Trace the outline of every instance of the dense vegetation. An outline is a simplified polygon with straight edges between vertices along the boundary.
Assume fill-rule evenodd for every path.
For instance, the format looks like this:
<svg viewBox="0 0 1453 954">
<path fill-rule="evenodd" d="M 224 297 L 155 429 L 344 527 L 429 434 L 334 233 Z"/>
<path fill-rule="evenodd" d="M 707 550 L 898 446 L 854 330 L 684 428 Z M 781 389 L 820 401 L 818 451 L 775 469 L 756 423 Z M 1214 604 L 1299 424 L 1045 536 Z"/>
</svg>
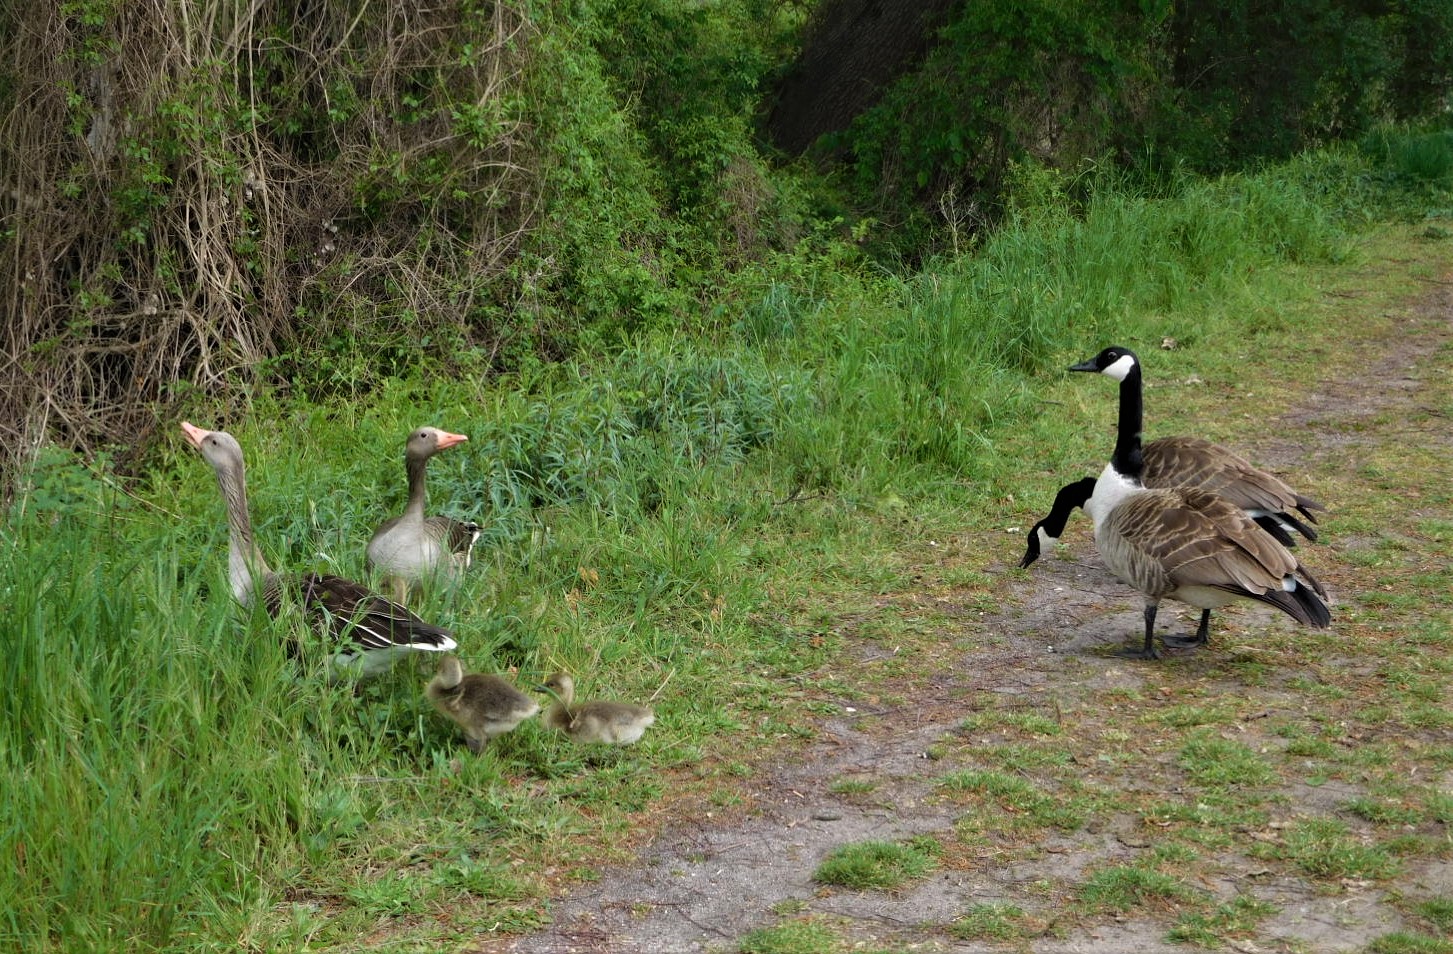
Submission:
<svg viewBox="0 0 1453 954">
<path fill-rule="evenodd" d="M 706 765 L 717 736 L 777 729 L 777 680 L 811 669 L 832 646 L 778 608 L 799 590 L 873 575 L 848 546 L 916 499 L 964 509 L 1013 491 L 995 442 L 1036 410 L 1030 382 L 1049 360 L 1105 340 L 1198 342 L 1278 333 L 1299 272 L 1344 262 L 1359 227 L 1446 206 L 1453 183 L 1453 132 L 1436 125 L 1363 127 L 1434 102 L 1445 55 L 1386 36 L 1386 87 L 1404 97 L 1343 126 L 1366 136 L 1266 167 L 1202 178 L 1187 164 L 1211 141 L 1217 167 L 1257 151 L 1212 129 L 1146 168 L 1104 157 L 1105 139 L 1047 156 L 1005 136 L 990 177 L 977 149 L 950 149 L 903 195 L 868 189 L 867 158 L 887 112 L 846 131 L 853 161 L 821 168 L 777 160 L 755 134 L 763 100 L 806 27 L 800 6 L 764 2 L 493 5 L 263 5 L 252 22 L 233 19 L 234 6 L 85 2 L 4 6 L 3 142 L 8 358 L 0 427 L 23 479 L 7 513 L 0 567 L 11 651 L 0 655 L 0 857 L 0 946 L 39 951 L 346 948 L 379 921 L 451 911 L 429 938 L 537 923 L 544 866 L 585 875 L 608 835 L 663 793 L 662 772 Z M 431 468 L 434 507 L 486 521 L 486 564 L 455 593 L 431 593 L 420 611 L 458 629 L 466 659 L 482 668 L 571 668 L 623 695 L 658 696 L 662 728 L 644 744 L 651 771 L 628 759 L 596 765 L 532 727 L 458 766 L 453 736 L 419 704 L 417 675 L 403 670 L 352 695 L 295 673 L 269 620 L 240 618 L 227 593 L 220 504 L 208 468 L 175 438 L 180 413 L 232 430 L 247 448 L 260 540 L 275 565 L 361 571 L 361 540 L 398 503 L 402 435 L 425 420 L 472 437 Z M 1113 34 L 1135 52 L 1099 51 L 1104 71 L 1123 56 L 1152 71 L 1169 10 L 1146 9 Z M 988 213 L 902 238 L 893 223 L 931 215 L 957 181 Z M 966 21 L 947 25 L 924 70 L 965 39 Z M 1448 27 L 1440 5 L 1425 4 L 1421 38 Z M 128 456 L 120 471 L 72 446 Z M 1071 38 L 1078 57 L 1095 38 L 1082 23 Z M 1034 83 L 1056 75 L 1034 48 Z M 964 254 L 931 259 L 949 236 Z"/>
<path fill-rule="evenodd" d="M 815 271 L 877 260 L 890 269 L 978 243 L 1014 199 L 1015 169 L 1031 163 L 1077 175 L 1090 163 L 1160 180 L 1180 168 L 1215 172 L 1367 132 L 1376 123 L 1439 115 L 1453 71 L 1453 9 L 1432 0 L 1283 0 L 1275 4 L 1083 3 L 1068 13 L 1055 3 L 906 4 L 893 25 L 908 51 L 889 76 L 833 113 L 819 109 L 823 62 L 868 68 L 880 22 L 856 0 L 804 4 L 779 0 L 506 4 L 257 4 L 244 19 L 233 5 L 71 0 L 0 5 L 0 166 L 7 176 L 0 200 L 0 282 L 6 287 L 0 433 L 11 466 L 44 441 L 93 453 L 109 446 L 133 459 L 155 439 L 153 421 L 201 395 L 241 405 L 259 387 L 286 387 L 315 398 L 363 393 L 393 374 L 509 372 L 531 361 L 613 350 L 640 333 L 714 334 L 776 282 L 800 292 Z M 808 163 L 777 152 L 772 141 L 796 141 L 784 118 L 820 112 L 833 119 Z"/>
</svg>

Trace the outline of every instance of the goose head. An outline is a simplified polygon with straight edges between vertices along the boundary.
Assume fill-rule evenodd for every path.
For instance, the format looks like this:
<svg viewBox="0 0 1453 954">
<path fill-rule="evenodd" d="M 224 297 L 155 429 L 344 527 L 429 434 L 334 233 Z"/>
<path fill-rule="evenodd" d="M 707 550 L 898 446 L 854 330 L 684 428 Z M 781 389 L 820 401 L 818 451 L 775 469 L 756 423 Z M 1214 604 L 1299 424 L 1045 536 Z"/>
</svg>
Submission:
<svg viewBox="0 0 1453 954">
<path fill-rule="evenodd" d="M 406 456 L 411 459 L 424 460 L 441 451 L 468 440 L 467 435 L 452 433 L 428 426 L 415 429 L 411 434 L 406 445 Z"/>
<path fill-rule="evenodd" d="M 555 672 L 540 686 L 541 690 L 551 693 L 564 705 L 569 706 L 573 700 L 574 692 L 574 684 L 573 679 L 569 674 L 562 672 Z"/>
<path fill-rule="evenodd" d="M 1117 381 L 1124 381 L 1131 371 L 1138 366 L 1138 358 L 1130 349 L 1118 346 L 1112 346 L 1106 348 L 1094 357 L 1071 366 L 1068 370 L 1075 371 L 1105 374 Z"/>
<path fill-rule="evenodd" d="M 204 458 L 219 472 L 230 470 L 240 470 L 243 465 L 243 452 L 240 445 L 233 436 L 224 431 L 208 431 L 183 420 L 181 427 L 188 441 L 203 454 Z"/>
</svg>

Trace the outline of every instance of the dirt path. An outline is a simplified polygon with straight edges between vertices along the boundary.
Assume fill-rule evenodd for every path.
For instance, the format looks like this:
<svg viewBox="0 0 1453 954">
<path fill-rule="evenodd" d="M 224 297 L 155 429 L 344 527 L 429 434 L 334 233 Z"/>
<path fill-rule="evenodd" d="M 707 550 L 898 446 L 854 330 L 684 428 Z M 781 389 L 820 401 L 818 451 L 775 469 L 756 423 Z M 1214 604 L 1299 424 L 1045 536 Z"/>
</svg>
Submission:
<svg viewBox="0 0 1453 954">
<path fill-rule="evenodd" d="M 1088 871 L 1141 857 L 1156 843 L 1139 810 L 1100 812 L 1081 828 L 961 839 L 954 834 L 966 805 L 937 788 L 945 773 L 975 765 L 975 746 L 1003 740 L 1003 726 L 964 730 L 965 717 L 990 710 L 1040 716 L 1074 728 L 1064 742 L 1088 786 L 1114 772 L 1121 750 L 1151 746 L 1127 711 L 1117 734 L 1117 699 L 1215 700 L 1218 693 L 1253 694 L 1252 716 L 1224 729 L 1254 748 L 1280 752 L 1287 740 L 1261 727 L 1306 712 L 1306 672 L 1280 666 L 1248 686 L 1240 676 L 1251 667 L 1238 641 L 1265 630 L 1292 635 L 1291 624 L 1251 607 L 1219 613 L 1211 652 L 1150 665 L 1112 658 L 1104 647 L 1125 642 L 1141 625 L 1138 600 L 1099 568 L 1085 526 L 1067 535 L 1067 557 L 1040 560 L 1028 578 L 1006 574 L 996 583 L 992 611 L 960 604 L 951 588 L 933 586 L 884 600 L 884 613 L 922 613 L 946 626 L 941 659 L 914 661 L 920 677 L 881 677 L 891 652 L 867 640 L 852 640 L 859 654 L 831 674 L 849 685 L 873 686 L 876 704 L 848 698 L 790 762 L 758 771 L 738 809 L 677 819 L 658 834 L 631 868 L 606 871 L 600 879 L 555 902 L 553 927 L 532 935 L 488 942 L 479 951 L 529 954 L 736 951 L 744 934 L 790 917 L 820 919 L 850 946 L 868 950 L 1005 950 L 1004 944 L 957 939 L 948 927 L 974 904 L 1012 902 L 1038 927 L 1018 940 L 1019 949 L 1041 952 L 1151 952 L 1194 949 L 1165 939 L 1174 912 L 1151 907 L 1117 916 L 1071 917 L 1070 890 Z M 1251 896 L 1278 908 L 1229 947 L 1241 951 L 1354 951 L 1406 924 L 1394 894 L 1453 897 L 1453 863 L 1435 858 L 1411 859 L 1394 883 L 1349 880 L 1336 891 L 1237 849 L 1226 849 L 1198 886 L 1220 900 Z M 1453 285 L 1431 283 L 1432 292 L 1398 318 L 1398 331 L 1364 359 L 1383 375 L 1380 389 L 1360 380 L 1328 380 L 1283 419 L 1279 437 L 1237 443 L 1268 468 L 1297 471 L 1354 459 L 1360 447 L 1388 436 L 1356 423 L 1418 404 L 1428 374 L 1445 374 L 1453 315 Z M 867 839 L 896 840 L 931 833 L 951 849 L 932 876 L 898 893 L 828 890 L 811 879 L 818 864 L 835 846 Z M 1338 780 L 1321 785 L 1290 784 L 1274 804 L 1270 837 L 1306 812 L 1328 812 L 1360 793 L 1360 785 Z M 1148 801 L 1180 799 L 1173 752 L 1152 756 L 1144 778 L 1114 777 L 1115 789 Z M 943 559 L 988 559 L 990 573 L 1001 573 L 1020 553 L 1019 535 L 958 540 Z M 1334 594 L 1352 592 L 1355 572 L 1327 546 L 1311 550 Z M 1326 523 L 1329 540 L 1338 534 L 1336 514 Z M 1337 555 L 1358 544 L 1337 540 Z"/>
</svg>

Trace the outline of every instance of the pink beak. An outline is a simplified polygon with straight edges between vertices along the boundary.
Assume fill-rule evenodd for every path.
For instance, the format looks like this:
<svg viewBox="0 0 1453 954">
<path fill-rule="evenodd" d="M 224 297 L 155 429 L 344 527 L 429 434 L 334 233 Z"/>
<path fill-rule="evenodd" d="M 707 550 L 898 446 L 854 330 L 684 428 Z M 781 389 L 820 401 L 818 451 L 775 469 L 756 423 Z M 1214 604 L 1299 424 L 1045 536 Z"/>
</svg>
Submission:
<svg viewBox="0 0 1453 954">
<path fill-rule="evenodd" d="M 188 422 L 184 421 L 180 425 L 189 442 L 195 447 L 200 449 L 203 441 L 211 432 L 196 426 Z"/>
<path fill-rule="evenodd" d="M 442 450 L 466 441 L 469 439 L 466 435 L 439 431 L 436 443 L 437 449 Z"/>
</svg>

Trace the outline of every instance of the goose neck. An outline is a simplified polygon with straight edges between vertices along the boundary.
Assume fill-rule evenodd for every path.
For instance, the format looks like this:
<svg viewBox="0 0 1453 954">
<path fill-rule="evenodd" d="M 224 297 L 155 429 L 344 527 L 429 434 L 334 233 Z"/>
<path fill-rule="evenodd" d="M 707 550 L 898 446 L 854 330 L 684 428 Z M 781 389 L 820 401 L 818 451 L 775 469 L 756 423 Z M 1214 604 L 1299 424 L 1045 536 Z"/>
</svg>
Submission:
<svg viewBox="0 0 1453 954">
<path fill-rule="evenodd" d="M 1143 416 L 1143 394 L 1141 370 L 1138 364 L 1133 365 L 1120 383 L 1120 394 L 1116 443 L 1111 462 L 1116 472 L 1125 477 L 1139 482 L 1143 471 L 1142 442 Z"/>
<path fill-rule="evenodd" d="M 242 604 L 248 605 L 259 581 L 272 574 L 254 540 L 246 493 L 245 475 L 240 467 L 230 466 L 217 469 L 217 477 L 226 507 L 229 526 L 229 578 L 234 595 Z"/>
<path fill-rule="evenodd" d="M 405 517 L 422 519 L 426 504 L 426 477 L 427 457 L 410 455 L 406 459 L 406 470 L 408 482 L 408 499 L 404 513 Z"/>
</svg>

